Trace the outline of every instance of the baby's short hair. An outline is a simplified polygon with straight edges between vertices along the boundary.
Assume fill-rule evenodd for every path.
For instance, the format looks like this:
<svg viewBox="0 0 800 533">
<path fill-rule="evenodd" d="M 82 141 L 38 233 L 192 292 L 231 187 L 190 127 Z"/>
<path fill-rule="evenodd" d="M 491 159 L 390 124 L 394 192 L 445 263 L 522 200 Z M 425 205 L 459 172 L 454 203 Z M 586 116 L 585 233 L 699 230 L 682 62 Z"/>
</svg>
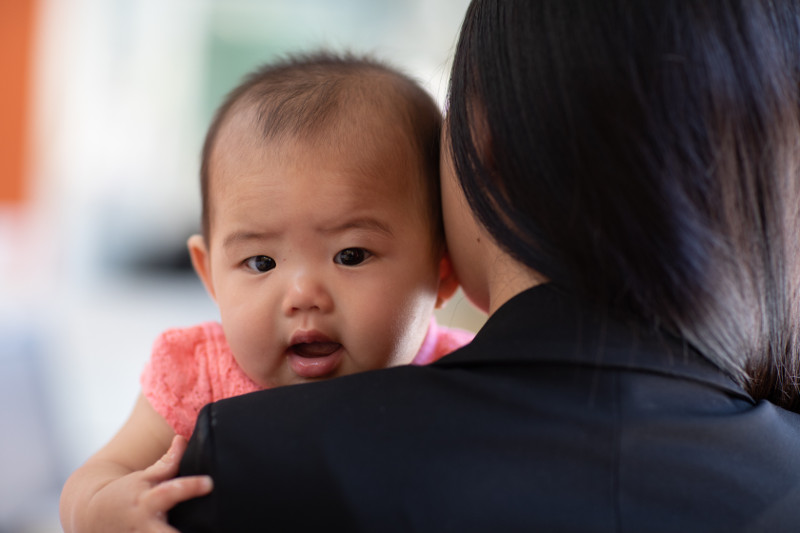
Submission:
<svg viewBox="0 0 800 533">
<path fill-rule="evenodd" d="M 202 228 L 205 239 L 209 240 L 211 211 L 210 190 L 212 153 L 218 137 L 230 118 L 237 113 L 246 111 L 254 114 L 257 128 L 266 142 L 285 138 L 306 138 L 325 131 L 341 117 L 345 104 L 372 105 L 380 112 L 392 113 L 400 119 L 393 123 L 404 129 L 412 147 L 417 150 L 419 165 L 424 182 L 423 186 L 436 247 L 443 245 L 439 181 L 439 151 L 442 114 L 434 100 L 418 83 L 396 69 L 371 57 L 322 51 L 309 54 L 295 55 L 260 67 L 246 77 L 241 84 L 231 91 L 217 111 L 206 135 L 201 162 Z M 373 81 L 375 85 L 360 83 L 366 77 Z M 390 101 L 396 101 L 396 105 L 385 106 Z"/>
</svg>

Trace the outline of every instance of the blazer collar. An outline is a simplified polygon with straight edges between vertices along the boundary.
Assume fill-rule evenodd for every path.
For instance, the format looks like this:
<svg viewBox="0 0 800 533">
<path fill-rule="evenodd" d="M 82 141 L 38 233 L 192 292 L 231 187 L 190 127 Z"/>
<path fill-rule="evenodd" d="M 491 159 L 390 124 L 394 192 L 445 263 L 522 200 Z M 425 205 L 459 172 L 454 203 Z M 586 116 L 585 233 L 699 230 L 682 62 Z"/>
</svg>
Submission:
<svg viewBox="0 0 800 533">
<path fill-rule="evenodd" d="M 516 295 L 493 314 L 469 345 L 439 360 L 435 365 L 516 364 L 572 364 L 658 373 L 702 382 L 754 403 L 753 399 L 729 376 L 687 343 L 663 331 L 647 331 L 633 323 L 612 316 L 602 317 L 590 312 L 566 293 L 551 284 L 543 284 Z"/>
</svg>

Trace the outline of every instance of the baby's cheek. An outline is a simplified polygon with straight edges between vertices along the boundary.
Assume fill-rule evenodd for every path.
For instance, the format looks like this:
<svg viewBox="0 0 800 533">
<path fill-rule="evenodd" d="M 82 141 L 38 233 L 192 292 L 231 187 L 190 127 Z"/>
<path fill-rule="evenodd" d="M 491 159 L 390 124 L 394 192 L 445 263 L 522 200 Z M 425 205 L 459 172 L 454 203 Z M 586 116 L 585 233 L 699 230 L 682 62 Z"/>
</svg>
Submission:
<svg viewBox="0 0 800 533">
<path fill-rule="evenodd" d="M 434 301 L 429 298 L 416 298 L 412 304 L 405 307 L 393 326 L 393 341 L 390 349 L 392 354 L 386 363 L 390 366 L 410 363 L 419 351 L 428 329 L 433 310 Z"/>
<path fill-rule="evenodd" d="M 226 334 L 227 340 L 235 360 L 250 378 L 259 381 L 259 373 L 264 364 L 267 355 L 266 348 L 268 347 L 261 342 L 259 336 L 240 323 L 235 327 L 223 328 Z"/>
<path fill-rule="evenodd" d="M 366 313 L 354 332 L 355 341 L 359 352 L 359 364 L 365 368 L 372 369 L 384 368 L 395 365 L 401 356 L 407 329 L 404 325 L 407 321 L 402 310 L 372 309 Z"/>
</svg>

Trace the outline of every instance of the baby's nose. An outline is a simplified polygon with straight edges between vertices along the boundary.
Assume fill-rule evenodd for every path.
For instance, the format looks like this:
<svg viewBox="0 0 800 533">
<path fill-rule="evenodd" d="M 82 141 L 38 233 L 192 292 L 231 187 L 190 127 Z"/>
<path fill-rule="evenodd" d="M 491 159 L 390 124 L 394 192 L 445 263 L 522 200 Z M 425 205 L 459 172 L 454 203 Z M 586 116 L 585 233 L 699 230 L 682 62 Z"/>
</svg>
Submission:
<svg viewBox="0 0 800 533">
<path fill-rule="evenodd" d="M 316 311 L 324 313 L 329 312 L 333 306 L 333 301 L 331 295 L 323 281 L 319 279 L 319 277 L 307 272 L 301 272 L 294 276 L 289 282 L 283 304 L 283 310 L 285 314 L 291 315 L 298 312 L 311 311 Z"/>
</svg>

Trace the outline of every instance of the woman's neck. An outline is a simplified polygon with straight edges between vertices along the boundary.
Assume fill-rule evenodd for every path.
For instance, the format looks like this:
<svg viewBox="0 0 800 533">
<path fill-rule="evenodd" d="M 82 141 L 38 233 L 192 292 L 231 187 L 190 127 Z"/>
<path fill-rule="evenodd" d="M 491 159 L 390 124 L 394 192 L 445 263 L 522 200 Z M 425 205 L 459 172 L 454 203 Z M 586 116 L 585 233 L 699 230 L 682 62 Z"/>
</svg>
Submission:
<svg viewBox="0 0 800 533">
<path fill-rule="evenodd" d="M 545 277 L 513 258 L 508 254 L 498 250 L 498 255 L 489 267 L 488 278 L 488 285 L 489 301 L 488 314 L 491 315 L 511 298 L 526 290 L 548 281 Z"/>
</svg>

